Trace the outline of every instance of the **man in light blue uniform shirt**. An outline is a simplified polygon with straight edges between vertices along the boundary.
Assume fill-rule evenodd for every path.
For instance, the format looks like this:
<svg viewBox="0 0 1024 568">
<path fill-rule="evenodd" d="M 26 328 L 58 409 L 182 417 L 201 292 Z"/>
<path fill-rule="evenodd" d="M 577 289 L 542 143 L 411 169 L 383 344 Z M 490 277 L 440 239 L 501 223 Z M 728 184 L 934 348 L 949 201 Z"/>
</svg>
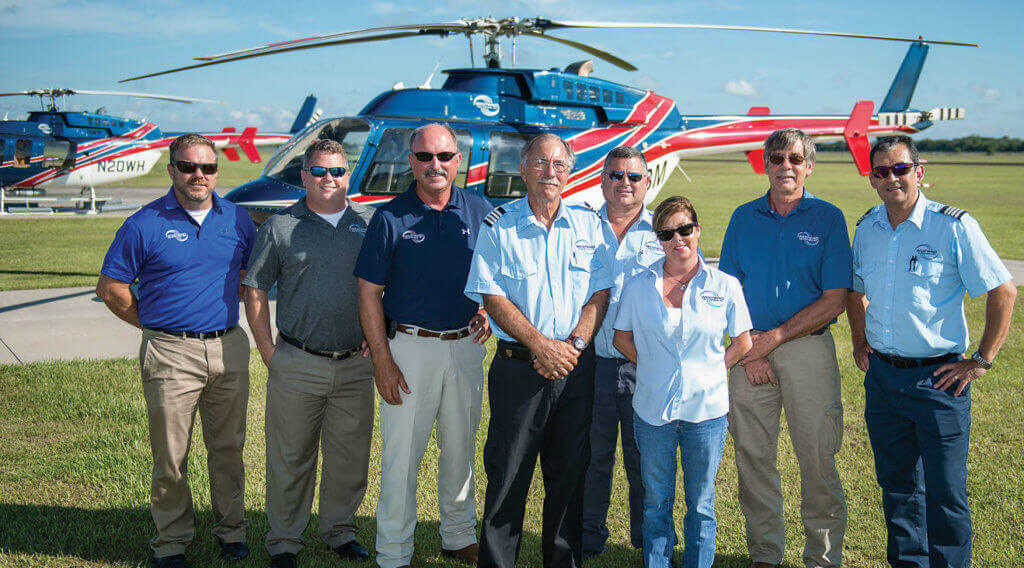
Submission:
<svg viewBox="0 0 1024 568">
<path fill-rule="evenodd" d="M 731 219 L 724 238 L 719 269 L 740 279 L 754 327 L 752 347 L 740 364 L 730 368 L 729 393 L 730 400 L 729 429 L 734 438 L 740 505 L 746 521 L 747 545 L 753 568 L 769 568 L 782 562 L 785 540 L 780 474 L 776 466 L 780 419 L 783 407 L 801 474 L 801 513 L 806 538 L 802 557 L 807 568 L 839 567 L 848 512 L 834 457 L 840 448 L 843 426 L 839 368 L 829 327 L 843 310 L 851 280 L 851 253 L 845 220 L 839 208 L 807 192 L 803 182 L 813 171 L 815 152 L 812 138 L 796 128 L 776 130 L 765 142 L 765 165 L 770 187 L 766 195 L 738 207 Z"/>
<path fill-rule="evenodd" d="M 499 341 L 488 379 L 491 415 L 483 459 L 488 479 L 480 541 L 479 567 L 514 567 L 517 558 L 528 493 L 538 454 L 542 464 L 545 491 L 542 540 L 544 567 L 577 567 L 582 565 L 582 504 L 584 479 L 589 457 L 589 435 L 594 391 L 594 350 L 590 342 L 604 315 L 612 279 L 599 217 L 592 209 L 564 204 L 560 197 L 576 159 L 570 146 L 554 134 L 541 134 L 525 145 L 521 153 L 521 174 L 528 188 L 527 197 L 496 209 L 485 219 L 477 242 L 465 291 L 467 297 L 484 304 Z"/>
<path fill-rule="evenodd" d="M 594 339 L 597 358 L 596 362 L 594 404 L 590 435 L 591 457 L 586 476 L 583 518 L 583 555 L 587 557 L 602 553 L 610 534 L 606 523 L 610 500 L 617 439 L 621 436 L 623 464 L 628 484 L 630 544 L 639 550 L 643 544 L 642 526 L 644 493 L 640 472 L 640 458 L 634 437 L 632 400 L 636 384 L 636 367 L 612 345 L 614 333 L 613 325 L 624 283 L 664 255 L 651 226 L 652 213 L 643 205 L 650 181 L 646 159 L 637 148 L 622 146 L 614 149 L 607 155 L 600 180 L 605 204 L 599 211 L 605 241 L 608 245 L 614 280 L 606 316 Z"/>
<path fill-rule="evenodd" d="M 855 362 L 865 373 L 865 418 L 874 456 L 888 533 L 886 558 L 892 567 L 963 568 L 970 566 L 972 530 L 966 488 L 967 462 L 971 416 L 970 382 L 986 372 L 1005 340 L 1017 291 L 1006 268 L 988 242 L 976 221 L 963 210 L 928 200 L 918 188 L 924 172 L 914 143 L 907 135 L 880 139 L 871 150 L 872 175 L 870 181 L 883 203 L 872 208 L 858 221 L 854 239 L 854 280 L 848 303 Z M 965 292 L 974 297 L 987 293 L 985 331 L 971 358 L 962 357 L 970 345 L 963 302 Z"/>
</svg>

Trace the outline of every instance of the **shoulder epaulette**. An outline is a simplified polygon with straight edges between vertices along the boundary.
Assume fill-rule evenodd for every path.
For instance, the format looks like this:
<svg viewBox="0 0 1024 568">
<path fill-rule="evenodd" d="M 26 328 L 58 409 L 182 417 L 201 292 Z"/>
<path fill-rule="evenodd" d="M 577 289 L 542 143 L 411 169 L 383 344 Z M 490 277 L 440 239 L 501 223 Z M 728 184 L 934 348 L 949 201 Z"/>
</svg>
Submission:
<svg viewBox="0 0 1024 568">
<path fill-rule="evenodd" d="M 856 226 L 859 226 L 861 223 L 863 221 L 871 214 L 874 209 L 874 207 L 867 209 L 867 211 L 856 221 Z"/>
<path fill-rule="evenodd" d="M 939 213 L 947 215 L 959 220 L 968 212 L 960 208 L 948 205 L 946 205 L 939 209 Z"/>
<path fill-rule="evenodd" d="M 489 214 L 484 217 L 483 222 L 486 226 L 493 227 L 497 220 L 507 212 L 503 207 L 499 206 L 492 210 Z"/>
</svg>

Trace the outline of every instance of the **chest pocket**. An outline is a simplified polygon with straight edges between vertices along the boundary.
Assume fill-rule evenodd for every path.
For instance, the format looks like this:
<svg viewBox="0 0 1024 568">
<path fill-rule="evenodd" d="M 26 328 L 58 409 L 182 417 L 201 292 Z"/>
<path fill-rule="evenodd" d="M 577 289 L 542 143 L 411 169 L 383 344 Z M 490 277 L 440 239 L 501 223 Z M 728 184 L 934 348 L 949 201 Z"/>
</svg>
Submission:
<svg viewBox="0 0 1024 568">
<path fill-rule="evenodd" d="M 941 261 L 926 260 L 920 261 L 909 272 L 918 278 L 934 283 L 938 283 L 942 275 L 943 269 L 943 265 Z"/>
<path fill-rule="evenodd" d="M 528 287 L 530 282 L 536 279 L 537 271 L 536 263 L 530 260 L 509 258 L 505 260 L 499 271 L 505 281 L 506 289 L 510 297 L 519 298 L 524 298 L 528 293 Z"/>
</svg>

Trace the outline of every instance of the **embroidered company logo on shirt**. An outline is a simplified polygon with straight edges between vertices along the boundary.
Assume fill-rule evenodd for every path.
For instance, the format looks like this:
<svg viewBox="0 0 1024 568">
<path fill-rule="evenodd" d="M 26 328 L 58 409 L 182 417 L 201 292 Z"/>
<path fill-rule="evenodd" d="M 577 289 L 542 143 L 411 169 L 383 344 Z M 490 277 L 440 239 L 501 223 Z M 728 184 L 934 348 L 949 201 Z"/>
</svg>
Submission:
<svg viewBox="0 0 1024 568">
<path fill-rule="evenodd" d="M 406 230 L 402 235 L 402 239 L 410 240 L 415 243 L 422 243 L 425 239 L 425 235 L 417 233 L 411 230 Z"/>
<path fill-rule="evenodd" d="M 819 244 L 820 238 L 809 233 L 805 231 L 801 231 L 796 235 L 798 239 L 802 241 L 805 245 L 810 246 L 815 246 Z"/>
<path fill-rule="evenodd" d="M 584 253 L 593 253 L 596 249 L 596 245 L 590 243 L 584 240 L 578 240 L 575 244 L 576 251 Z"/>
<path fill-rule="evenodd" d="M 172 239 L 176 240 L 180 242 L 184 242 L 188 240 L 188 234 L 174 229 L 170 229 L 165 232 L 165 239 Z"/>
<path fill-rule="evenodd" d="M 701 293 L 699 297 L 711 307 L 722 307 L 725 302 L 725 298 L 722 296 L 712 291 L 708 290 Z"/>
<path fill-rule="evenodd" d="M 938 252 L 928 243 L 918 245 L 915 249 L 916 254 L 921 257 L 926 259 L 933 260 L 938 257 Z"/>
<path fill-rule="evenodd" d="M 349 230 L 354 233 L 358 234 L 365 237 L 367 230 L 367 228 L 363 226 L 356 223 L 354 223 L 349 226 Z"/>
</svg>

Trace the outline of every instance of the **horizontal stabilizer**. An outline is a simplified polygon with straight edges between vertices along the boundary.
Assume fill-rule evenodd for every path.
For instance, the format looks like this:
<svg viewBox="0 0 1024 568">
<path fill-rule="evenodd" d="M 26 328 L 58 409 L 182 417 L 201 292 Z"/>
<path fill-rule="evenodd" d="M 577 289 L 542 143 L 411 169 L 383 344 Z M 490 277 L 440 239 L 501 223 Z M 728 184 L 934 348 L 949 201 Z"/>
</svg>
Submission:
<svg viewBox="0 0 1024 568">
<path fill-rule="evenodd" d="M 225 146 L 222 150 L 226 158 L 230 161 L 239 161 L 240 157 L 236 149 L 229 146 Z M 234 127 L 224 127 L 222 131 L 224 133 L 233 133 L 236 131 Z"/>
<path fill-rule="evenodd" d="M 255 145 L 254 140 L 257 131 L 257 127 L 246 127 L 243 132 L 239 137 L 237 141 L 238 146 L 242 149 L 248 159 L 253 163 L 257 163 L 261 162 L 261 157 Z"/>
<path fill-rule="evenodd" d="M 961 120 L 965 118 L 965 108 L 961 107 L 940 107 L 925 111 L 889 112 L 879 112 L 878 117 L 879 125 L 884 126 L 903 126 L 916 124 L 920 122 L 943 120 Z"/>
</svg>

